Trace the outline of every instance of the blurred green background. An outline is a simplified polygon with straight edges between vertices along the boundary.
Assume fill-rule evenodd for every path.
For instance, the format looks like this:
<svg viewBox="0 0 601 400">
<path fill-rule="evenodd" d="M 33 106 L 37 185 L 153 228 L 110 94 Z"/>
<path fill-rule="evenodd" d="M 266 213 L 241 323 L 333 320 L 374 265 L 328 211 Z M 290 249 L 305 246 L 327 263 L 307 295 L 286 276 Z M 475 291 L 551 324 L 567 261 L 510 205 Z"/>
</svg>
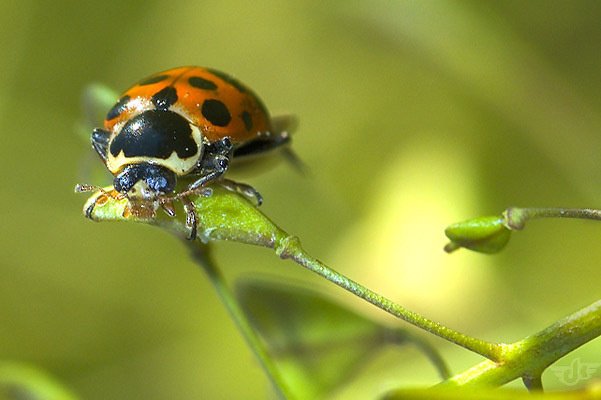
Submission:
<svg viewBox="0 0 601 400">
<path fill-rule="evenodd" d="M 177 240 L 158 229 L 130 224 L 96 224 L 84 219 L 80 211 L 86 196 L 73 194 L 74 183 L 90 181 L 90 170 L 102 167 L 88 144 L 74 132 L 81 117 L 81 91 L 86 84 L 99 81 L 119 90 L 154 72 L 180 65 L 205 65 L 231 73 L 256 91 L 274 114 L 293 111 L 301 121 L 293 146 L 312 172 L 305 178 L 285 164 L 246 180 L 266 197 L 262 210 L 283 228 L 301 238 L 307 250 L 340 271 L 412 309 L 459 330 L 493 341 L 514 341 L 600 298 L 601 224 L 577 221 L 537 221 L 515 236 L 505 252 L 493 257 L 461 251 L 450 256 L 443 253 L 444 228 L 452 222 L 480 215 L 496 214 L 509 206 L 601 206 L 601 78 L 601 3 L 594 1 L 307 1 L 48 1 L 1 2 L 0 6 L 0 133 L 2 174 L 0 264 L 0 359 L 24 361 L 45 370 L 85 399 L 270 398 L 269 384 L 209 285 Z M 321 287 L 350 306 L 391 324 L 401 325 L 289 262 L 281 261 L 267 250 L 229 243 L 215 245 L 215 255 L 229 278 L 267 273 Z M 380 357 L 351 386 L 336 393 L 337 398 L 361 397 L 401 384 L 434 384 L 437 375 L 413 350 Z M 433 338 L 456 373 L 481 359 Z M 559 362 L 601 362 L 599 339 Z M 549 388 L 566 389 L 550 371 L 543 378 Z"/>
</svg>

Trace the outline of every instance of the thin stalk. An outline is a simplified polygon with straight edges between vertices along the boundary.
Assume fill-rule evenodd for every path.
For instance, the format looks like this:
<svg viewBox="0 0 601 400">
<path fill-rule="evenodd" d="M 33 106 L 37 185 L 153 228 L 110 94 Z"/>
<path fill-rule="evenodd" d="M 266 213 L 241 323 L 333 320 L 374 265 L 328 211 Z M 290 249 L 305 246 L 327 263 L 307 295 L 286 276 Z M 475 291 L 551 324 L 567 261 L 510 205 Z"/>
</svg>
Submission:
<svg viewBox="0 0 601 400">
<path fill-rule="evenodd" d="M 424 317 L 403 307 L 339 273 L 308 254 L 302 248 L 298 239 L 294 237 L 289 237 L 282 241 L 276 251 L 281 258 L 290 258 L 298 264 L 357 296 L 388 313 L 415 326 L 485 357 L 495 362 L 500 361 L 504 348 L 503 344 L 492 343 L 465 335 Z"/>
<path fill-rule="evenodd" d="M 192 241 L 184 240 L 185 244 L 189 247 L 192 253 L 192 257 L 208 276 L 220 299 L 225 306 L 227 310 L 268 376 L 274 387 L 280 399 L 293 399 L 294 397 L 269 355 L 263 343 L 255 332 L 232 292 L 226 283 L 222 273 L 210 257 L 208 253 L 208 248 L 197 241 Z"/>
<path fill-rule="evenodd" d="M 601 220 L 601 209 L 581 208 L 523 208 L 513 207 L 507 209 L 504 213 L 507 227 L 514 230 L 519 230 L 523 229 L 526 222 L 531 219 L 540 218 L 567 218 L 578 219 Z"/>
</svg>

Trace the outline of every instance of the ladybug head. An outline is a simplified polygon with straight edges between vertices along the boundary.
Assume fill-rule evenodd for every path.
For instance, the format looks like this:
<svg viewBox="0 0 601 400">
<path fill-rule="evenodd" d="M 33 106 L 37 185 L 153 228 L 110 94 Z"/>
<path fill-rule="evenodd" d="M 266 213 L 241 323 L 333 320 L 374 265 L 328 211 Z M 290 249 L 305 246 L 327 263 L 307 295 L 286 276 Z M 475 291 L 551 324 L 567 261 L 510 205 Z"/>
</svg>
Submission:
<svg viewBox="0 0 601 400">
<path fill-rule="evenodd" d="M 154 199 L 159 195 L 174 192 L 176 183 L 176 174 L 172 171 L 162 166 L 148 163 L 139 163 L 125 166 L 123 170 L 116 176 L 113 183 L 115 190 L 121 193 L 149 199 Z M 143 183 L 140 193 L 135 193 L 131 190 L 139 182 Z"/>
</svg>

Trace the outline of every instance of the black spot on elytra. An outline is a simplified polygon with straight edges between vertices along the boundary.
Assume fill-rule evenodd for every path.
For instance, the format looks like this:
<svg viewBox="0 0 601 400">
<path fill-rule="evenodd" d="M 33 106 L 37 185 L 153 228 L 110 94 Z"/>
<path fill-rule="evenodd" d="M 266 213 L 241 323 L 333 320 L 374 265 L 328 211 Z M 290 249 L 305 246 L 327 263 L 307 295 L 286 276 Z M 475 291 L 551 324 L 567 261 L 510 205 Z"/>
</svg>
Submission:
<svg viewBox="0 0 601 400">
<path fill-rule="evenodd" d="M 251 114 L 247 111 L 243 111 L 240 116 L 244 123 L 246 130 L 249 131 L 252 129 L 253 125 Z"/>
<path fill-rule="evenodd" d="M 107 114 L 106 119 L 109 120 L 116 118 L 118 116 L 125 110 L 126 106 L 130 99 L 130 96 L 126 95 L 119 99 L 117 103 L 111 108 Z"/>
<path fill-rule="evenodd" d="M 139 82 L 138 85 L 141 86 L 148 85 L 160 82 L 167 79 L 170 75 L 155 75 L 157 76 L 152 76 L 145 79 Z"/>
<path fill-rule="evenodd" d="M 192 130 L 188 121 L 180 115 L 171 111 L 153 110 L 148 110 L 131 119 L 125 124 L 119 133 L 111 142 L 110 149 L 111 154 L 116 157 L 122 151 L 126 157 L 147 157 L 165 159 L 169 158 L 174 151 L 177 156 L 184 159 L 195 155 L 198 151 L 198 147 L 192 136 Z"/>
<path fill-rule="evenodd" d="M 207 69 L 209 72 L 224 80 L 225 81 L 236 88 L 238 91 L 242 93 L 246 93 L 248 90 L 245 86 L 238 81 L 232 77 L 220 71 L 212 69 Z"/>
<path fill-rule="evenodd" d="M 153 103 L 157 109 L 165 111 L 166 110 L 177 101 L 178 98 L 176 90 L 173 86 L 167 86 L 158 92 L 153 95 L 151 99 Z"/>
<path fill-rule="evenodd" d="M 231 119 L 231 115 L 228 109 L 224 103 L 218 100 L 214 99 L 208 99 L 203 102 L 201 108 L 201 112 L 204 118 L 208 120 L 212 124 L 216 126 L 225 127 L 230 123 Z"/>
<path fill-rule="evenodd" d="M 194 87 L 197 88 L 205 90 L 213 90 L 217 89 L 217 85 L 212 81 L 205 79 L 201 77 L 195 77 L 190 77 L 188 80 L 189 84 Z"/>
</svg>

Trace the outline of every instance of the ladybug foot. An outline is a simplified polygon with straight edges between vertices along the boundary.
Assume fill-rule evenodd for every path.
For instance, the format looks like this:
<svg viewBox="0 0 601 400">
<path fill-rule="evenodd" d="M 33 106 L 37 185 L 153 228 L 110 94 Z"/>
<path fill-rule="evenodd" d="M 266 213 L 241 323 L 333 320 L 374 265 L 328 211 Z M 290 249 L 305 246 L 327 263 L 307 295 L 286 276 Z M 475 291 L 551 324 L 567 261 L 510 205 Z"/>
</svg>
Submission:
<svg viewBox="0 0 601 400">
<path fill-rule="evenodd" d="M 241 194 L 246 197 L 249 201 L 254 202 L 257 206 L 261 206 L 263 201 L 262 195 L 255 189 L 250 185 L 234 181 L 227 179 L 221 179 L 218 183 L 223 187 L 228 190 Z"/>
<path fill-rule="evenodd" d="M 186 227 L 190 229 L 187 239 L 190 240 L 195 240 L 197 236 L 197 230 L 198 220 L 194 204 L 187 196 L 181 198 L 186 214 Z"/>
<path fill-rule="evenodd" d="M 198 219 L 194 204 L 187 195 L 196 193 L 203 196 L 209 196 L 212 194 L 212 190 L 208 188 L 201 188 L 200 190 L 192 191 L 184 193 L 180 193 L 177 197 L 173 197 L 165 198 L 160 201 L 160 204 L 165 213 L 171 217 L 176 217 L 176 212 L 172 202 L 175 200 L 181 200 L 186 214 L 186 226 L 190 231 L 187 238 L 188 240 L 192 240 L 196 239 L 197 235 Z"/>
</svg>

